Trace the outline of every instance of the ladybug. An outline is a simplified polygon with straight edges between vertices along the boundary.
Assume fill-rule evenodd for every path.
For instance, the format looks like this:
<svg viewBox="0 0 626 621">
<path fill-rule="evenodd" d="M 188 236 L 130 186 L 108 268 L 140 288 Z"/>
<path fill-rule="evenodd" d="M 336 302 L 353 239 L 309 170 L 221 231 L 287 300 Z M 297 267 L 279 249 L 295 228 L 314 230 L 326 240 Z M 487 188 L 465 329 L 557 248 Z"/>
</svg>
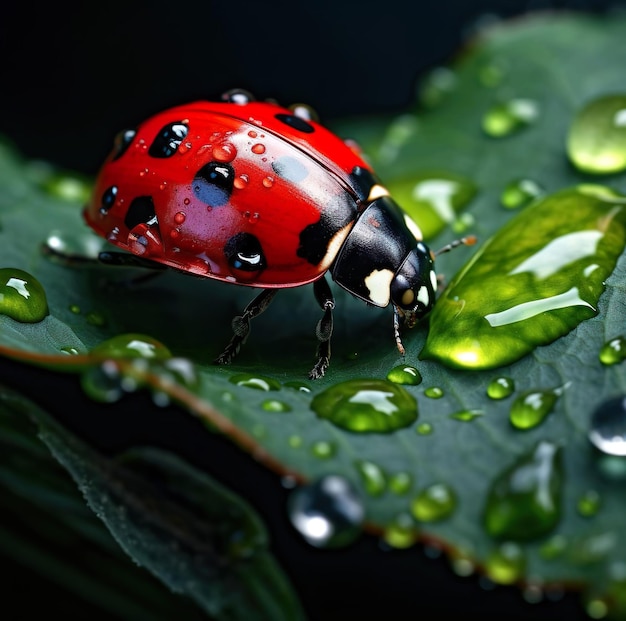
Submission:
<svg viewBox="0 0 626 621">
<path fill-rule="evenodd" d="M 434 255 L 422 241 L 418 227 L 400 209 L 353 144 L 347 143 L 319 124 L 308 106 L 298 105 L 288 109 L 271 102 L 258 102 L 244 90 L 231 90 L 218 102 L 198 101 L 159 112 L 134 129 L 121 132 L 96 179 L 94 193 L 84 212 L 85 221 L 94 231 L 127 253 L 102 252 L 99 260 L 109 263 L 171 268 L 200 276 L 262 290 L 233 322 L 233 336 L 215 363 L 230 363 L 248 336 L 251 320 L 265 310 L 280 289 L 312 283 L 317 302 L 324 313 L 315 330 L 319 342 L 316 361 L 309 375 L 312 380 L 323 376 L 329 365 L 335 301 L 325 276 L 327 271 L 338 285 L 370 305 L 393 308 L 394 337 L 399 351 L 405 354 L 400 335 L 401 322 L 410 328 L 433 308 L 438 284 L 434 268 Z"/>
</svg>

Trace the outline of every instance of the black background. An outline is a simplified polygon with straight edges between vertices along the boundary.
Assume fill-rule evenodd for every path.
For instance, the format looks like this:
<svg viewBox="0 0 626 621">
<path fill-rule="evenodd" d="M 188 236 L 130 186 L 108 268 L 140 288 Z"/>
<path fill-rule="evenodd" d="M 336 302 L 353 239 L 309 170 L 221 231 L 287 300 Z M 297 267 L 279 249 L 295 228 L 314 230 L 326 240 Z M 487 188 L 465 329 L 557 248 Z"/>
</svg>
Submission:
<svg viewBox="0 0 626 621">
<path fill-rule="evenodd" d="M 274 98 L 285 104 L 304 101 L 315 107 L 324 123 L 347 116 L 400 111 L 413 100 L 417 81 L 428 68 L 450 61 L 485 17 L 514 17 L 539 8 L 601 11 L 617 3 L 605 1 L 499 1 L 443 0 L 439 2 L 318 0 L 314 2 L 261 1 L 139 2 L 111 0 L 78 5 L 11 3 L 0 16 L 0 133 L 12 140 L 26 157 L 47 159 L 63 168 L 94 174 L 111 146 L 112 137 L 119 131 L 168 106 L 198 99 L 217 99 L 223 91 L 236 87 L 247 88 L 259 98 Z M 145 395 L 132 395 L 114 406 L 100 406 L 84 398 L 75 379 L 0 360 L 0 379 L 28 395 L 105 452 L 114 452 L 136 443 L 163 446 L 182 454 L 246 497 L 268 522 L 274 551 L 293 582 L 312 621 L 347 619 L 438 619 L 460 614 L 484 618 L 531 619 L 585 618 L 573 597 L 529 606 L 515 589 L 482 590 L 476 577 L 458 578 L 443 560 L 429 560 L 418 550 L 384 551 L 369 537 L 341 553 L 310 549 L 292 531 L 283 512 L 287 492 L 273 474 L 262 469 L 228 443 L 209 436 L 185 414 L 173 407 L 156 410 Z M 98 613 L 57 587 L 4 559 L 8 573 L 0 589 L 5 607 L 15 599 L 25 619 L 37 606 L 26 593 L 38 592 L 37 601 L 45 601 L 66 618 L 95 618 Z"/>
</svg>

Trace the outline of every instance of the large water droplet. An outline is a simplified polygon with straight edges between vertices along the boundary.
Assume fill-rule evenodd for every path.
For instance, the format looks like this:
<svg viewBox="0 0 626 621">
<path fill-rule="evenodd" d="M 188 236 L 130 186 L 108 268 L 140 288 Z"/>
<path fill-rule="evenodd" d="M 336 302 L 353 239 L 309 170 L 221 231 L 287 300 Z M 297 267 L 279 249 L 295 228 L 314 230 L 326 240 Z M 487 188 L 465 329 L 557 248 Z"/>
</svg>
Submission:
<svg viewBox="0 0 626 621">
<path fill-rule="evenodd" d="M 446 226 L 457 222 L 459 212 L 468 205 L 477 192 L 476 184 L 469 179 L 457 174 L 441 171 L 416 173 L 412 174 L 410 178 L 390 180 L 388 186 L 391 193 L 420 229 L 425 238 L 431 238 L 443 230 Z"/>
<path fill-rule="evenodd" d="M 281 387 L 278 381 L 272 378 L 261 375 L 244 373 L 237 374 L 229 378 L 230 382 L 239 386 L 243 386 L 263 391 L 280 390 Z"/>
<path fill-rule="evenodd" d="M 434 359 L 453 367 L 481 369 L 493 368 L 514 362 L 538 346 L 547 344 L 568 333 L 582 321 L 596 315 L 598 300 L 626 242 L 626 197 L 600 186 L 581 186 L 561 191 L 539 200 L 521 212 L 486 242 L 446 288 L 432 311 L 428 336 L 420 357 Z"/>
<path fill-rule="evenodd" d="M 49 314 L 46 294 L 42 285 L 34 276 L 23 270 L 15 268 L 2 268 L 0 272 L 0 313 L 20 322 L 27 323 L 36 323 L 41 321 Z"/>
<path fill-rule="evenodd" d="M 599 351 L 599 359 L 601 363 L 608 366 L 619 363 L 626 359 L 626 336 L 620 335 L 606 342 Z"/>
<path fill-rule="evenodd" d="M 514 380 L 508 377 L 502 376 L 493 379 L 487 387 L 487 396 L 492 399 L 499 400 L 506 398 L 514 392 L 515 389 Z"/>
<path fill-rule="evenodd" d="M 410 515 L 406 513 L 401 513 L 394 518 L 390 523 L 385 526 L 382 537 L 385 544 L 395 549 L 405 549 L 415 544 L 417 539 L 417 529 Z"/>
<path fill-rule="evenodd" d="M 591 417 L 591 421 L 588 436 L 591 442 L 602 452 L 610 455 L 619 456 L 626 456 L 626 397 L 621 396 L 609 399 L 596 408 Z"/>
<path fill-rule="evenodd" d="M 567 149 L 568 155 L 573 164 L 581 171 L 594 174 L 606 174 L 618 172 L 626 169 L 626 95 L 609 95 L 595 99 L 583 107 L 576 115 L 571 125 L 567 140 Z"/>
<path fill-rule="evenodd" d="M 309 544 L 322 548 L 342 547 L 352 542 L 360 533 L 364 515 L 363 503 L 357 492 L 347 480 L 337 475 L 328 475 L 309 485 L 292 490 L 288 500 L 288 512 L 290 520 L 293 525 Z"/>
<path fill-rule="evenodd" d="M 311 407 L 320 418 L 325 418 L 340 427 L 355 432 L 375 432 L 388 433 L 407 426 L 416 420 L 418 414 L 417 403 L 413 396 L 400 386 L 385 380 L 373 379 L 356 379 L 337 384 L 316 395 L 311 402 Z"/>
<path fill-rule="evenodd" d="M 553 409 L 558 398 L 563 392 L 562 387 L 550 390 L 529 390 L 519 394 L 512 404 L 509 415 L 509 419 L 512 425 L 518 429 L 530 429 L 535 427 L 541 423 Z"/>
<path fill-rule="evenodd" d="M 159 360 L 170 359 L 172 355 L 169 349 L 159 341 L 150 336 L 137 333 L 128 333 L 115 336 L 99 344 L 92 349 L 91 353 L 96 356 L 108 358 L 143 358 Z"/>
<path fill-rule="evenodd" d="M 416 368 L 408 365 L 399 365 L 390 370 L 387 375 L 387 379 L 392 382 L 399 384 L 410 385 L 417 385 L 421 383 L 422 379 L 421 375 Z"/>
<path fill-rule="evenodd" d="M 499 138 L 508 136 L 536 121 L 539 114 L 539 107 L 537 102 L 531 99 L 519 98 L 514 98 L 502 103 L 499 103 L 490 108 L 484 116 L 482 122 L 482 126 L 485 133 L 489 136 Z"/>
<path fill-rule="evenodd" d="M 562 473 L 561 450 L 557 445 L 545 441 L 539 443 L 533 450 L 522 456 L 495 479 L 490 488 L 484 511 L 484 523 L 487 533 L 494 537 L 519 541 L 532 540 L 547 534 L 558 524 L 561 514 Z"/>
</svg>

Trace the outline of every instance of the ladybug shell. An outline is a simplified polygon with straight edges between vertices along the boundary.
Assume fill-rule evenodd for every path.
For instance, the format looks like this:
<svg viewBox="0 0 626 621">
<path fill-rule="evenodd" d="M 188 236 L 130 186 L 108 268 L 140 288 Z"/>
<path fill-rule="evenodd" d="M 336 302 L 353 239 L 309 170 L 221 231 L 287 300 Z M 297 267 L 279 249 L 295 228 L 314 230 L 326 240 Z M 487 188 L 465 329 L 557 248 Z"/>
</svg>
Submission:
<svg viewBox="0 0 626 621">
<path fill-rule="evenodd" d="M 115 147 L 98 175 L 92 200 L 83 211 L 87 223 L 111 243 L 127 251 L 183 271 L 220 280 L 265 288 L 299 286 L 319 278 L 331 265 L 376 181 L 368 165 L 345 142 L 318 124 L 293 115 L 291 111 L 271 103 L 221 103 L 198 102 L 161 112 L 141 124 L 136 132 L 128 131 L 119 135 Z"/>
</svg>

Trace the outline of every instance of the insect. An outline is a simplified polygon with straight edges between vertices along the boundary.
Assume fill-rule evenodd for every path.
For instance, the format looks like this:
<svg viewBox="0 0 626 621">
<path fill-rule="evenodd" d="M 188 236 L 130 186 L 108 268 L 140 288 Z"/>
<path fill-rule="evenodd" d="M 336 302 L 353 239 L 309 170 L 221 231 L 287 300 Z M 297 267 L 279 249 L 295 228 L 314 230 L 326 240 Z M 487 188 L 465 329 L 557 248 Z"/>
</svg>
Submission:
<svg viewBox="0 0 626 621">
<path fill-rule="evenodd" d="M 112 151 L 98 174 L 92 199 L 83 212 L 90 228 L 127 253 L 101 252 L 100 259 L 108 263 L 172 268 L 199 276 L 262 289 L 233 322 L 233 336 L 215 362 L 222 364 L 231 362 L 248 336 L 251 320 L 265 310 L 280 289 L 310 284 L 323 314 L 316 327 L 318 344 L 316 361 L 309 375 L 312 380 L 322 377 L 329 366 L 335 302 L 326 274 L 344 289 L 372 306 L 393 308 L 393 331 L 398 350 L 404 354 L 400 333 L 401 324 L 411 327 L 430 311 L 435 301 L 437 286 L 433 254 L 421 240 L 419 229 L 399 208 L 356 148 L 320 125 L 309 107 L 301 105 L 285 108 L 274 103 L 256 101 L 248 92 L 239 89 L 227 92 L 220 102 L 197 101 L 160 112 L 135 128 L 118 134 Z M 460 239 L 442 250 L 470 241 Z"/>
</svg>

